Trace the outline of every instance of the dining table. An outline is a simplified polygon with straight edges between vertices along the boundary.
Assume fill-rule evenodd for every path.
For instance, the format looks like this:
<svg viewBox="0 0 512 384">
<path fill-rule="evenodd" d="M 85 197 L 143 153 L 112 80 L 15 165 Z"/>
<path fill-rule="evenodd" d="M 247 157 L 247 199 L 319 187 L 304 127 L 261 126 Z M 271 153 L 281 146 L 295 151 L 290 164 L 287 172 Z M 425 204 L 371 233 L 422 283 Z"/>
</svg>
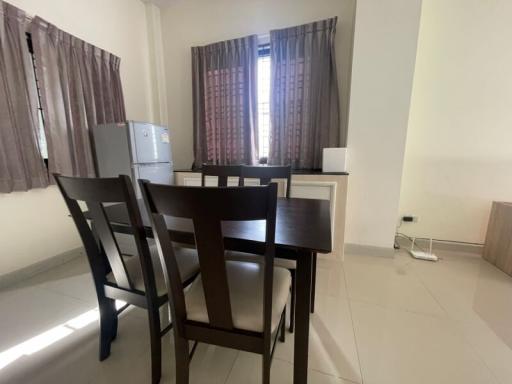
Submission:
<svg viewBox="0 0 512 384">
<path fill-rule="evenodd" d="M 276 256 L 296 260 L 296 300 L 294 342 L 294 369 L 293 384 L 304 384 L 308 382 L 308 367 L 310 308 L 312 283 L 313 259 L 316 253 L 332 253 L 330 205 L 328 200 L 295 198 L 278 198 L 277 205 L 275 238 Z M 222 226 L 225 248 L 240 251 L 261 253 L 265 239 L 265 221 L 235 221 L 223 222 Z M 194 244 L 193 224 L 190 219 L 166 217 L 166 223 L 171 239 L 177 242 L 189 244 Z M 104 207 L 113 231 L 119 233 L 132 234 L 125 205 L 121 204 L 115 204 Z M 138 200 L 146 234 L 149 238 L 153 237 L 151 225 L 143 201 Z"/>
</svg>

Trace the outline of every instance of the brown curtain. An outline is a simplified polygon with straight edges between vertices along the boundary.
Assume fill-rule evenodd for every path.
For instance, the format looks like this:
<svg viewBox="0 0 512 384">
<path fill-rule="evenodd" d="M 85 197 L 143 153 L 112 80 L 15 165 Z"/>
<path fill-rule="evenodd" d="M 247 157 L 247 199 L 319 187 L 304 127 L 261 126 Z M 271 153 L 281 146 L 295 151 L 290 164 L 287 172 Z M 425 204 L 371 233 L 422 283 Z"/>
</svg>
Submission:
<svg viewBox="0 0 512 384">
<path fill-rule="evenodd" d="M 221 42 L 201 47 L 192 47 L 193 102 L 194 110 L 194 145 L 195 165 L 199 166 L 204 163 L 227 164 L 253 164 L 257 162 L 257 84 L 257 35 Z"/>
<path fill-rule="evenodd" d="M 0 192 L 8 192 L 48 186 L 47 171 L 39 150 L 38 133 L 37 100 L 37 90 L 30 56 L 28 51 L 25 32 L 27 20 L 25 13 L 21 10 L 4 2 L 0 1 L 0 146 Z"/>
<path fill-rule="evenodd" d="M 91 148 L 90 131 L 97 124 L 126 121 L 124 102 L 119 71 L 120 59 L 113 55 L 65 32 L 37 16 L 32 22 L 31 29 L 37 76 L 40 83 L 42 108 L 44 115 L 48 152 L 49 171 L 73 176 L 94 177 L 95 173 Z"/>
<path fill-rule="evenodd" d="M 270 31 L 271 73 L 271 87 L 270 106 L 271 122 L 269 163 L 274 164 L 290 165 L 297 169 L 314 169 L 321 168 L 323 148 L 342 146 L 340 130 L 339 95 L 335 58 L 335 37 L 337 18 L 330 19 L 290 28 Z"/>
</svg>

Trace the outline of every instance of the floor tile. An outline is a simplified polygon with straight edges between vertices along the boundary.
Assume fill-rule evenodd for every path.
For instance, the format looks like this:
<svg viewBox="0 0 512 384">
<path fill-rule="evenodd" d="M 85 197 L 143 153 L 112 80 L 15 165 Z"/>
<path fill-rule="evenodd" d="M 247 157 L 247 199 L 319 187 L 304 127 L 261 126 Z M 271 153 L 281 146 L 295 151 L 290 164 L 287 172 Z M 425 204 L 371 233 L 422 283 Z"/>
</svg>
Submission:
<svg viewBox="0 0 512 384">
<path fill-rule="evenodd" d="M 79 300 L 43 289 L 28 287 L 0 293 L 0 330 L 0 352 L 52 328 L 94 307 Z"/>
<path fill-rule="evenodd" d="M 399 383 L 432 384 L 488 384 L 497 383 L 496 379 L 470 346 L 458 333 L 454 323 L 445 319 L 397 310 L 385 309 L 375 305 L 358 302 L 351 302 L 357 343 L 363 374 L 363 383 L 368 384 L 395 384 Z"/>
<path fill-rule="evenodd" d="M 149 328 L 147 320 L 142 319 L 129 313 L 119 320 L 119 329 L 118 336 L 111 346 L 111 353 L 108 359 L 101 362 L 93 373 L 91 382 L 96 383 L 137 383 L 150 382 L 150 363 L 141 359 L 145 354 L 149 354 L 150 345 L 149 340 Z"/>
<path fill-rule="evenodd" d="M 119 361 L 124 361 L 128 367 L 135 356 L 142 354 L 148 346 L 146 334 L 143 332 L 146 326 L 142 320 L 127 313 L 121 315 L 119 323 L 118 338 L 113 343 L 110 357 L 102 363 L 98 360 L 99 342 L 99 330 L 97 320 L 82 328 L 77 329 L 65 337 L 28 356 L 23 356 L 5 367 L 0 372 L 0 383 L 35 383 L 39 384 L 68 383 L 88 383 L 100 372 L 114 366 L 119 365 Z"/>
<path fill-rule="evenodd" d="M 347 297 L 346 286 L 343 269 L 343 263 L 334 259 L 326 259 L 318 257 L 317 262 L 316 291 L 317 294 L 321 294 L 338 297 Z"/>
<path fill-rule="evenodd" d="M 208 383 L 217 384 L 222 384 L 226 381 L 238 354 L 238 351 L 199 343 L 190 366 L 190 384 L 197 384 Z M 93 383 L 103 383 L 108 384 L 123 383 L 142 383 L 149 382 L 151 376 L 150 353 L 148 348 L 141 356 L 134 359 L 118 361 L 119 366 L 115 367 L 105 365 L 105 368 L 101 370 L 99 375 L 93 379 Z M 162 371 L 161 384 L 170 384 L 175 383 L 174 345 L 172 335 L 166 335 L 162 340 Z"/>
<path fill-rule="evenodd" d="M 357 255 L 353 256 L 347 255 L 344 265 L 344 269 L 347 285 L 348 295 L 351 300 L 357 300 L 378 305 L 385 307 L 405 310 L 437 316 L 445 316 L 445 312 L 414 273 L 410 265 L 410 260 L 400 255 L 392 259 L 385 257 L 368 257 Z"/>
<path fill-rule="evenodd" d="M 392 257 L 347 254 L 344 262 L 331 257 L 318 257 L 316 311 L 311 317 L 309 363 L 309 383 L 427 384 L 508 384 L 512 382 L 512 279 L 475 255 L 444 251 L 436 251 L 441 261 L 434 263 L 414 259 L 402 249 Z M 119 335 L 113 344 L 111 356 L 104 362 L 98 362 L 98 323 L 94 322 L 37 352 L 20 358 L 0 370 L 0 383 L 84 383 L 147 383 L 150 378 L 150 359 L 147 314 L 145 310 L 130 308 L 120 318 Z M 10 347 L 51 329 L 97 306 L 96 298 L 86 259 L 76 259 L 49 271 L 44 272 L 0 292 L 0 354 Z M 261 356 L 224 348 L 200 344 L 191 363 L 191 383 L 259 383 L 261 376 Z M 272 383 L 291 383 L 293 379 L 293 334 L 287 333 L 286 344 L 278 343 L 272 368 Z M 170 333 L 163 340 L 163 370 L 162 383 L 174 383 L 173 337 Z M 162 307 L 162 318 L 167 319 L 167 309 Z"/>
<path fill-rule="evenodd" d="M 500 333 L 496 333 L 485 321 L 476 319 L 471 321 L 459 322 L 456 325 L 457 329 L 468 343 L 472 346 L 475 352 L 492 372 L 501 384 L 507 384 L 512 383 L 512 350 L 511 345 L 507 343 L 508 339 L 504 339 L 500 334 L 505 333 L 511 334 L 511 327 L 507 326 Z"/>
<path fill-rule="evenodd" d="M 418 263 L 413 266 L 417 274 L 450 317 L 456 322 L 456 328 L 502 384 L 512 382 L 512 327 L 512 279 L 508 276 L 481 258 L 471 255 L 452 252 L 441 252 L 442 262 L 431 265 Z"/>
<path fill-rule="evenodd" d="M 93 280 L 87 260 L 85 256 L 81 256 L 49 270 L 38 274 L 17 284 L 17 287 L 26 288 L 32 287 L 35 289 L 45 289 L 55 293 L 59 293 L 88 303 L 92 305 L 97 305 L 97 300 Z"/>
<path fill-rule="evenodd" d="M 361 376 L 349 305 L 346 299 L 323 295 L 317 295 L 315 313 L 310 316 L 309 368 L 327 374 L 347 379 L 357 383 L 361 383 Z M 275 352 L 275 357 L 293 363 L 294 353 L 294 335 L 287 332 L 286 337 L 286 344 L 278 343 Z"/>
<path fill-rule="evenodd" d="M 432 266 L 427 265 L 415 264 L 413 268 L 420 279 L 444 310 L 451 318 L 463 321 L 483 319 L 492 324 L 504 326 L 512 321 L 512 279 L 502 272 L 482 259 L 477 259 L 473 257 L 460 255 L 456 260 L 446 258 Z"/>
<path fill-rule="evenodd" d="M 262 372 L 261 363 L 261 356 L 244 352 L 241 352 L 235 362 L 226 384 L 261 384 L 261 376 Z M 293 364 L 276 358 L 273 359 L 271 370 L 271 383 L 289 384 L 293 384 Z M 351 384 L 352 382 L 329 375 L 318 372 L 310 369 L 308 372 L 308 382 L 314 384 Z"/>
</svg>

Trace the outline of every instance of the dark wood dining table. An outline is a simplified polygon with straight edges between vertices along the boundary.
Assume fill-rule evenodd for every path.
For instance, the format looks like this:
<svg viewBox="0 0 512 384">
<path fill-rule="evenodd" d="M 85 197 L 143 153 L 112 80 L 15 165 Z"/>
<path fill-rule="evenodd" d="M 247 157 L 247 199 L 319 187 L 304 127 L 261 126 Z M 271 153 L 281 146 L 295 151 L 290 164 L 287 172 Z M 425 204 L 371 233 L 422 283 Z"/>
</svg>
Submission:
<svg viewBox="0 0 512 384">
<path fill-rule="evenodd" d="M 297 268 L 294 358 L 294 384 L 308 383 L 308 361 L 310 306 L 312 279 L 312 262 L 314 253 L 328 253 L 332 252 L 331 231 L 330 206 L 329 201 L 313 199 L 278 198 L 275 239 L 277 256 L 296 260 Z M 246 221 L 242 222 L 223 222 L 223 231 L 226 249 L 253 252 L 262 246 L 260 242 L 264 241 L 265 229 L 265 221 Z M 194 242 L 192 222 L 188 219 L 172 218 L 167 217 L 166 222 L 170 236 L 174 241 L 193 244 Z M 129 234 L 127 214 L 123 204 L 114 204 L 105 208 L 108 217 L 114 231 Z M 153 237 L 150 223 L 142 201 L 139 202 L 147 237 Z"/>
</svg>

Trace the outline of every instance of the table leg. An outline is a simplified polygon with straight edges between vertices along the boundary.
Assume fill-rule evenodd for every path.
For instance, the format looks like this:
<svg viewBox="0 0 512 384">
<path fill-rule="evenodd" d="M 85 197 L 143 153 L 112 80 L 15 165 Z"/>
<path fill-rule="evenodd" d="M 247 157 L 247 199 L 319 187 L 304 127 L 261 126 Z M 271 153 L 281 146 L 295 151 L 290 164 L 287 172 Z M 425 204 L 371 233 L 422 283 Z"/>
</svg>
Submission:
<svg viewBox="0 0 512 384">
<path fill-rule="evenodd" d="M 312 258 L 312 252 L 299 251 L 297 257 L 296 284 L 296 302 L 295 325 L 294 363 L 294 384 L 303 384 L 307 383 L 308 367 L 309 339 L 310 304 L 311 296 Z"/>
<path fill-rule="evenodd" d="M 311 308 L 310 312 L 314 314 L 315 308 L 315 303 L 316 287 L 316 283 L 317 257 L 317 253 L 313 251 L 312 258 L 312 277 L 311 298 Z"/>
</svg>

